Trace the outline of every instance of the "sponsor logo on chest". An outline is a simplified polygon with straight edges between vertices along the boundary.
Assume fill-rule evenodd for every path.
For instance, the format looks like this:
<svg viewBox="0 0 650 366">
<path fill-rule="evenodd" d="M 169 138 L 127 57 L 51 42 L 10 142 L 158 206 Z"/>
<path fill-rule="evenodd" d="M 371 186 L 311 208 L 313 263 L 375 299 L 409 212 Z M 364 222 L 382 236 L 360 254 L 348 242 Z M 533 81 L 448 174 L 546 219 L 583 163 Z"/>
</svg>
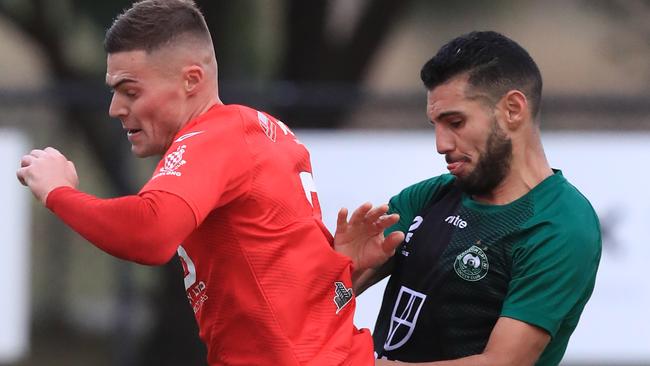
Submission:
<svg viewBox="0 0 650 366">
<path fill-rule="evenodd" d="M 462 219 L 459 215 L 455 215 L 457 216 L 449 216 L 444 220 L 445 222 L 457 227 L 461 229 L 467 227 L 467 222 L 463 220 Z"/>
<path fill-rule="evenodd" d="M 177 148 L 177 150 L 166 155 L 164 159 L 164 163 L 157 174 L 152 177 L 152 179 L 162 176 L 172 175 L 173 176 L 180 176 L 183 174 L 178 171 L 180 167 L 187 163 L 186 162 L 183 157 L 186 150 L 186 145 L 182 145 Z"/>
</svg>

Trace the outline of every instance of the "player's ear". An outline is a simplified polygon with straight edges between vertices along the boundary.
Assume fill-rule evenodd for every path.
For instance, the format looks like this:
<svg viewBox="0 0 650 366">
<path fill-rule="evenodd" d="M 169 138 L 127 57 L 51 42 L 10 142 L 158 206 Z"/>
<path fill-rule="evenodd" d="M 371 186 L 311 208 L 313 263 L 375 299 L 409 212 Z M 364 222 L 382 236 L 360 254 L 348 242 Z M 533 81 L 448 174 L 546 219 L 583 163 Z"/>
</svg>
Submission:
<svg viewBox="0 0 650 366">
<path fill-rule="evenodd" d="M 529 105 L 526 97 L 520 90 L 511 90 L 503 96 L 499 104 L 505 117 L 505 121 L 508 129 L 513 130 L 517 129 L 526 119 L 529 114 Z"/>
<path fill-rule="evenodd" d="M 183 68 L 183 80 L 184 84 L 185 92 L 189 95 L 195 94 L 199 88 L 198 87 L 204 79 L 204 72 L 203 68 L 198 65 L 191 65 Z"/>
</svg>

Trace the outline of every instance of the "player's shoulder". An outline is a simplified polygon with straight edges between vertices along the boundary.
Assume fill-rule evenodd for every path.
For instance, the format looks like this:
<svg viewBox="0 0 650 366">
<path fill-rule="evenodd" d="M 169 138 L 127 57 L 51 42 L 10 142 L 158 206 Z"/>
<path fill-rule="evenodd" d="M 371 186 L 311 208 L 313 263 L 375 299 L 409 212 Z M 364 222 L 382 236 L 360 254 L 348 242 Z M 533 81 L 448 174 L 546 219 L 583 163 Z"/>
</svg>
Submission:
<svg viewBox="0 0 650 366">
<path fill-rule="evenodd" d="M 570 250 L 566 243 L 575 244 L 569 247 L 582 251 L 589 251 L 600 252 L 601 242 L 601 233 L 599 220 L 595 210 L 587 198 L 563 176 L 561 171 L 556 171 L 544 188 L 536 192 L 534 215 L 530 226 L 538 227 L 540 236 L 548 237 L 548 243 L 555 243 L 560 246 L 559 250 Z"/>
<path fill-rule="evenodd" d="M 241 106 L 233 105 L 216 105 L 195 119 L 191 121 L 180 130 L 173 140 L 168 152 L 176 151 L 180 146 L 184 149 L 197 150 L 201 151 L 231 147 L 238 144 L 242 139 L 244 129 L 242 126 L 242 119 L 240 111 Z"/>
<path fill-rule="evenodd" d="M 200 117 L 198 122 L 195 126 L 210 130 L 217 130 L 240 124 L 243 118 L 243 111 L 247 112 L 248 108 L 240 105 L 230 104 L 224 104 L 213 107 Z"/>
<path fill-rule="evenodd" d="M 393 196 L 390 201 L 390 206 L 396 209 L 402 208 L 418 212 L 429 202 L 437 196 L 449 191 L 448 188 L 453 184 L 455 177 L 450 174 L 444 174 L 442 175 L 436 176 L 420 181 L 409 186 L 400 191 L 397 195 Z"/>
<path fill-rule="evenodd" d="M 585 226 L 593 226 L 598 224 L 596 212 L 586 196 L 565 178 L 561 171 L 556 170 L 553 175 L 540 184 L 541 188 L 535 191 L 535 198 L 536 212 L 546 216 L 552 221 L 562 224 Z M 548 212 L 544 215 L 543 212 Z"/>
<path fill-rule="evenodd" d="M 450 174 L 443 174 L 441 175 L 432 177 L 413 184 L 403 189 L 396 197 L 408 198 L 410 200 L 416 199 L 417 200 L 427 200 L 431 198 L 442 191 L 453 183 L 456 178 Z"/>
<path fill-rule="evenodd" d="M 238 118 L 246 123 L 252 122 L 256 124 L 261 122 L 262 123 L 268 120 L 275 122 L 279 120 L 267 112 L 258 110 L 248 106 L 235 104 L 230 104 L 228 105 L 224 105 L 224 109 L 223 112 L 236 118 Z"/>
<path fill-rule="evenodd" d="M 244 106 L 232 104 L 215 105 L 195 120 L 189 123 L 177 137 L 175 141 L 187 139 L 196 136 L 201 135 L 201 139 L 193 139 L 197 141 L 201 140 L 204 141 L 209 140 L 211 141 L 216 139 L 223 140 L 231 139 L 235 135 L 243 132 L 244 120 L 250 117 L 253 110 Z"/>
</svg>

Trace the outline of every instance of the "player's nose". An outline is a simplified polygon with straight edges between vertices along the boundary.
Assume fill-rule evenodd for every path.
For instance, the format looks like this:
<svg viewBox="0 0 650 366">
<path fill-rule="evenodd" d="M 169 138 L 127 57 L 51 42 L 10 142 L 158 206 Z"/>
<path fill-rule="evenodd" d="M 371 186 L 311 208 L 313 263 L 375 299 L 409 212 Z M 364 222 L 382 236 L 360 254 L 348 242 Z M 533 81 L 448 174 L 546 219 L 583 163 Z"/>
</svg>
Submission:
<svg viewBox="0 0 650 366">
<path fill-rule="evenodd" d="M 445 155 L 455 150 L 455 141 L 453 136 L 444 126 L 440 125 L 435 129 L 436 148 L 438 153 Z"/>
<path fill-rule="evenodd" d="M 128 110 L 125 104 L 121 100 L 120 96 L 115 92 L 112 96 L 111 103 L 109 107 L 109 116 L 113 118 L 122 118 L 128 115 Z"/>
</svg>

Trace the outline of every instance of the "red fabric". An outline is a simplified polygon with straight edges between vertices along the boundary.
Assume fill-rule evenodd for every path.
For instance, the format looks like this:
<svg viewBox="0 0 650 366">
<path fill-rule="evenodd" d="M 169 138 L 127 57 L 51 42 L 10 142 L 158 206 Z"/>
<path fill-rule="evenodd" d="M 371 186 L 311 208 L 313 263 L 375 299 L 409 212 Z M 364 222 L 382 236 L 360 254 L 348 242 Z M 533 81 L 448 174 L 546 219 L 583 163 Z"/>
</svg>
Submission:
<svg viewBox="0 0 650 366">
<path fill-rule="evenodd" d="M 68 187 L 60 187 L 50 192 L 47 198 L 47 207 L 51 210 L 68 225 L 99 248 L 116 257 L 127 260 L 149 265 L 158 265 L 166 263 L 175 254 L 178 244 L 196 228 L 193 212 L 182 199 L 170 193 L 158 191 L 148 191 L 141 194 L 112 199 L 101 199 Z"/>
<path fill-rule="evenodd" d="M 353 325 L 355 301 L 351 293 L 351 261 L 331 249 L 332 237 L 323 224 L 316 190 L 311 179 L 311 166 L 308 152 L 282 122 L 244 106 L 216 106 L 183 128 L 139 195 L 103 200 L 70 188 L 58 188 L 48 195 L 47 206 L 80 234 L 103 250 L 117 257 L 145 264 L 160 264 L 166 262 L 176 249 L 183 265 L 186 292 L 200 328 L 200 336 L 207 346 L 209 365 L 373 365 L 372 339 L 367 330 L 359 331 Z"/>
<path fill-rule="evenodd" d="M 267 115 L 242 106 L 229 105 L 215 107 L 183 128 L 141 192 L 164 191 L 182 198 L 193 211 L 198 225 L 178 249 L 184 269 L 187 294 L 199 325 L 201 339 L 207 344 L 209 365 L 372 365 L 372 340 L 367 331 L 359 332 L 353 325 L 355 299 L 346 295 L 351 287 L 351 260 L 333 251 L 330 245 L 332 237 L 322 223 L 319 202 L 311 178 L 311 167 L 308 151 L 282 123 Z M 342 293 L 347 301 L 336 304 Z"/>
</svg>

